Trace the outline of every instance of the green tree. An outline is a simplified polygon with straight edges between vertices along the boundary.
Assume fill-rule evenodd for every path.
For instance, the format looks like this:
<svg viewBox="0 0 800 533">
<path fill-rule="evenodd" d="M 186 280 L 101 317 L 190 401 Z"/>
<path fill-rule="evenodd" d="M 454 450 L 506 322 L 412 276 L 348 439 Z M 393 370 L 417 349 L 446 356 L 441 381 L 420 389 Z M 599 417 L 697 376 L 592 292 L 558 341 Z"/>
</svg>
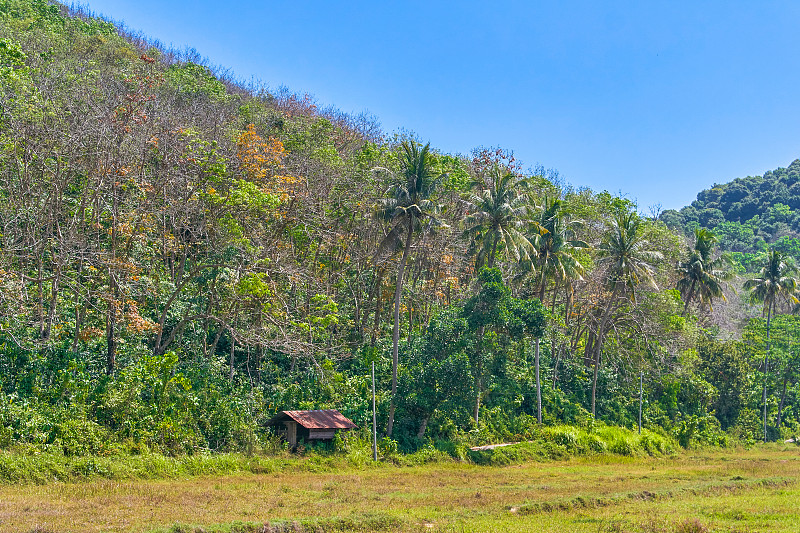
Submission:
<svg viewBox="0 0 800 533">
<path fill-rule="evenodd" d="M 485 334 L 486 330 L 499 330 L 503 328 L 507 317 L 504 313 L 506 302 L 511 296 L 511 291 L 504 285 L 500 270 L 496 268 L 483 267 L 478 274 L 479 291 L 465 303 L 463 312 L 471 331 L 475 331 L 477 336 L 473 366 L 475 398 L 474 419 L 477 425 L 479 418 L 480 408 L 483 391 Z"/>
<path fill-rule="evenodd" d="M 472 186 L 475 191 L 468 201 L 468 214 L 464 222 L 466 227 L 464 235 L 470 239 L 471 245 L 470 253 L 476 255 L 476 269 L 486 266 L 493 268 L 498 250 L 518 260 L 529 259 L 534 250 L 532 243 L 524 234 L 525 220 L 531 208 L 530 198 L 523 193 L 527 183 L 511 171 L 498 164 L 494 164 L 490 169 L 487 177 L 474 182 Z"/>
<path fill-rule="evenodd" d="M 538 418 L 541 422 L 541 386 L 539 378 L 539 341 L 544 334 L 546 325 L 546 312 L 538 299 L 525 300 L 512 297 L 510 289 L 504 284 L 500 269 L 484 267 L 479 271 L 478 278 L 481 289 L 464 304 L 463 313 L 470 330 L 476 332 L 477 337 L 473 364 L 475 396 L 474 420 L 478 422 L 483 391 L 485 336 L 487 330 L 497 334 L 506 335 L 509 340 L 519 341 L 526 337 L 533 337 L 535 341 L 535 358 L 537 389 Z"/>
<path fill-rule="evenodd" d="M 722 288 L 722 281 L 732 278 L 732 271 L 723 268 L 729 261 L 725 255 L 714 260 L 713 256 L 713 249 L 717 239 L 714 233 L 704 228 L 696 228 L 695 233 L 695 245 L 687 252 L 687 259 L 679 263 L 678 272 L 681 277 L 677 283 L 677 287 L 684 299 L 685 303 L 683 313 L 684 317 L 691 302 L 698 294 L 702 303 L 712 310 L 712 300 L 716 297 L 726 301 Z"/>
<path fill-rule="evenodd" d="M 791 258 L 785 257 L 780 251 L 772 249 L 766 252 L 762 257 L 763 265 L 758 276 L 747 280 L 744 284 L 744 288 L 750 291 L 750 298 L 753 303 L 759 302 L 763 304 L 763 313 L 767 315 L 766 332 L 766 348 L 764 360 L 764 371 L 765 375 L 762 398 L 763 406 L 763 417 L 764 441 L 767 441 L 767 376 L 769 372 L 770 332 L 771 319 L 779 298 L 784 298 L 795 303 L 799 301 L 794 295 L 797 288 L 797 280 L 793 275 L 798 271 Z"/>
<path fill-rule="evenodd" d="M 576 257 L 577 249 L 588 248 L 588 244 L 576 238 L 576 230 L 582 225 L 577 221 L 568 221 L 564 212 L 563 203 L 560 199 L 546 197 L 539 215 L 532 225 L 532 230 L 538 237 L 535 249 L 540 277 L 538 290 L 539 298 L 543 303 L 547 284 L 547 276 L 551 276 L 555 285 L 554 290 L 557 294 L 558 283 L 567 280 L 581 280 L 585 270 Z"/>
<path fill-rule="evenodd" d="M 377 256 L 403 249 L 397 272 L 394 301 L 391 398 L 387 429 L 387 435 L 391 437 L 396 403 L 399 341 L 400 306 L 405 270 L 412 244 L 414 233 L 433 226 L 436 221 L 435 215 L 440 208 L 431 199 L 444 175 L 435 172 L 429 144 L 421 148 L 416 142 L 408 141 L 401 144 L 402 151 L 400 160 L 401 174 L 395 178 L 396 182 L 390 187 L 388 197 L 380 200 L 378 207 L 378 217 L 392 224 L 392 228 L 380 244 Z"/>
<path fill-rule="evenodd" d="M 542 424 L 542 411 L 540 365 L 540 340 L 544 335 L 547 322 L 546 312 L 540 300 L 536 299 L 524 299 L 511 298 L 506 305 L 508 329 L 512 338 L 519 339 L 532 336 L 534 340 L 534 357 L 537 404 L 537 423 Z"/>
<path fill-rule="evenodd" d="M 438 411 L 446 412 L 448 418 L 452 418 L 472 401 L 472 381 L 468 352 L 474 338 L 470 333 L 461 308 L 457 306 L 452 306 L 439 312 L 431 319 L 418 347 L 410 353 L 411 360 L 404 366 L 404 371 L 400 374 L 398 403 L 406 414 L 419 421 L 417 428 L 417 439 L 423 439 L 430 419 Z"/>
<path fill-rule="evenodd" d="M 771 365 L 775 371 L 773 376 L 774 384 L 780 392 L 776 420 L 776 428 L 780 430 L 783 419 L 783 412 L 786 404 L 788 383 L 796 377 L 797 372 L 800 368 L 800 356 L 798 352 L 796 339 L 800 324 L 800 317 L 794 314 L 785 314 L 777 313 L 772 315 L 769 346 Z M 753 348 L 766 346 L 766 325 L 764 320 L 760 318 L 754 318 L 749 321 L 743 332 L 742 337 Z M 761 352 L 756 352 L 759 357 Z"/>
<path fill-rule="evenodd" d="M 617 215 L 605 234 L 598 249 L 598 264 L 606 267 L 605 279 L 612 291 L 604 309 L 595 335 L 591 403 L 591 413 L 595 415 L 597 379 L 604 336 L 615 308 L 619 303 L 619 299 L 624 293 L 631 302 L 636 303 L 636 289 L 643 282 L 657 288 L 654 276 L 654 264 L 663 257 L 660 252 L 648 250 L 648 243 L 641 218 L 634 211 Z"/>
</svg>

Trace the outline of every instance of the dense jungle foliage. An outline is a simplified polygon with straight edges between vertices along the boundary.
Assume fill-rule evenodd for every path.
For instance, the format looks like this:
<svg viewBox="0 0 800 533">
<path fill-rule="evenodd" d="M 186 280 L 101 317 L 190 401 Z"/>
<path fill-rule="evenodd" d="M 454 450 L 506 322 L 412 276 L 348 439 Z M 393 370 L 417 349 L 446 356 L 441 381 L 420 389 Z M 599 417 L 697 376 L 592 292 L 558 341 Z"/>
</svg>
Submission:
<svg viewBox="0 0 800 533">
<path fill-rule="evenodd" d="M 626 199 L 565 185 L 554 171 L 527 170 L 504 149 L 477 149 L 470 155 L 444 154 L 408 135 L 385 135 L 373 118 L 318 108 L 311 97 L 244 85 L 209 67 L 193 53 L 179 53 L 99 19 L 41 0 L 0 0 L 0 449 L 35 450 L 75 455 L 158 452 L 171 454 L 258 449 L 271 439 L 264 423 L 282 409 L 338 408 L 364 429 L 371 422 L 370 367 L 376 363 L 378 421 L 384 448 L 412 451 L 430 445 L 446 451 L 452 442 L 483 443 L 527 434 L 538 424 L 637 426 L 641 382 L 644 426 L 688 444 L 761 439 L 764 404 L 770 440 L 793 435 L 799 425 L 797 319 L 791 313 L 793 267 L 778 250 L 752 259 L 763 271 L 748 284 L 765 317 L 738 322 L 740 340 L 723 340 L 710 309 L 722 307 L 729 267 L 715 249 L 716 236 L 700 230 L 683 235 L 683 227 L 710 226 L 730 250 L 723 224 L 749 224 L 751 211 L 722 188 L 703 197 L 695 219 L 683 212 L 680 232 L 643 215 Z M 795 223 L 791 209 L 784 218 L 759 227 L 759 235 L 774 237 Z M 793 207 L 788 183 L 785 204 L 765 193 L 758 198 L 777 214 Z M 789 180 L 800 161 L 773 179 Z M 702 209 L 720 209 L 714 224 Z"/>
<path fill-rule="evenodd" d="M 722 249 L 735 253 L 735 260 L 746 270 L 752 272 L 757 270 L 757 255 L 768 248 L 777 249 L 797 260 L 800 258 L 800 159 L 796 159 L 788 167 L 766 172 L 763 176 L 751 176 L 735 179 L 729 183 L 713 185 L 711 189 L 701 191 L 693 203 L 679 210 L 665 210 L 659 217 L 671 228 L 690 236 L 698 228 L 708 228 L 714 232 Z"/>
</svg>

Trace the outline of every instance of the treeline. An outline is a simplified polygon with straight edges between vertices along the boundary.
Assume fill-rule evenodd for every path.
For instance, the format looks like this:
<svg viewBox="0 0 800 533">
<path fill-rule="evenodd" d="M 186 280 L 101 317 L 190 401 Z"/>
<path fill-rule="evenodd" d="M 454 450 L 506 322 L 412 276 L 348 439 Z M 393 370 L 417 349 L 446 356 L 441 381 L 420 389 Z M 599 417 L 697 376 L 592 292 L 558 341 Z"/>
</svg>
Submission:
<svg viewBox="0 0 800 533">
<path fill-rule="evenodd" d="M 407 135 L 385 136 L 371 119 L 316 108 L 312 98 L 239 85 L 204 66 L 99 20 L 41 0 L 0 0 L 0 448 L 33 448 L 81 454 L 154 449 L 169 453 L 252 449 L 268 437 L 262 424 L 281 409 L 338 408 L 362 427 L 370 421 L 369 367 L 376 362 L 380 431 L 407 451 L 428 442 L 481 441 L 524 434 L 538 423 L 637 425 L 640 379 L 644 384 L 644 424 L 682 439 L 721 443 L 729 430 L 744 440 L 759 438 L 763 382 L 771 438 L 796 431 L 800 417 L 791 341 L 778 358 L 775 343 L 763 367 L 766 341 L 722 342 L 702 328 L 712 300 L 721 298 L 710 282 L 724 283 L 725 275 L 696 266 L 714 255 L 712 238 L 686 240 L 661 222 L 640 216 L 628 200 L 563 185 L 553 172 L 527 171 L 504 149 L 478 149 L 469 156 L 443 154 Z M 769 317 L 785 303 L 789 290 L 770 301 Z"/>
<path fill-rule="evenodd" d="M 712 188 L 701 191 L 690 205 L 678 210 L 665 210 L 659 217 L 671 228 L 688 236 L 697 228 L 708 228 L 717 235 L 721 249 L 736 253 L 735 258 L 747 271 L 755 271 L 757 267 L 755 256 L 768 248 L 777 249 L 800 261 L 800 160 L 795 160 L 788 167 L 766 172 L 763 176 L 750 176 L 736 179 L 724 184 L 715 184 Z"/>
</svg>

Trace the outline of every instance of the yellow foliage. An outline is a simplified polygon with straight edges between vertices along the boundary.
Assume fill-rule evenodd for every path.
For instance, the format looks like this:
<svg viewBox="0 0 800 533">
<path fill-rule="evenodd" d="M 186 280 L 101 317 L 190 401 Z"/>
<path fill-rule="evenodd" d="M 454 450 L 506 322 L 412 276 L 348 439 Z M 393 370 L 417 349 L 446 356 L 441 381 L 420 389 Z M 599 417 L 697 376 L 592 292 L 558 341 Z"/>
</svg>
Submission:
<svg viewBox="0 0 800 533">
<path fill-rule="evenodd" d="M 254 125 L 250 123 L 237 140 L 237 157 L 248 180 L 257 183 L 261 192 L 278 198 L 280 203 L 286 205 L 297 195 L 296 191 L 304 182 L 302 178 L 280 173 L 284 168 L 284 162 L 287 152 L 280 140 L 271 137 L 265 140 L 256 133 Z M 274 214 L 279 218 L 286 216 L 286 211 L 280 210 Z"/>
<path fill-rule="evenodd" d="M 237 156 L 249 178 L 254 181 L 263 182 L 272 176 L 276 170 L 283 169 L 283 161 L 286 151 L 281 141 L 271 137 L 266 141 L 256 133 L 254 125 L 249 123 L 246 130 L 239 137 L 237 141 Z"/>
</svg>

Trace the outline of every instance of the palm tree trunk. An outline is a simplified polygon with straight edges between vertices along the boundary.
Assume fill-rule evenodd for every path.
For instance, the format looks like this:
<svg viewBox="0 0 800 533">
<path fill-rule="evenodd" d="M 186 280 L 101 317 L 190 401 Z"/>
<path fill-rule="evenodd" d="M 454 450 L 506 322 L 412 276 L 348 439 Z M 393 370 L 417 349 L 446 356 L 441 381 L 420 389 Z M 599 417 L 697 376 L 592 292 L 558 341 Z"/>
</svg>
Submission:
<svg viewBox="0 0 800 533">
<path fill-rule="evenodd" d="M 598 374 L 599 365 L 600 359 L 600 352 L 598 349 L 595 353 L 595 358 L 593 366 L 593 378 L 592 382 L 591 403 L 591 412 L 593 419 L 596 415 L 596 393 Z"/>
<path fill-rule="evenodd" d="M 476 359 L 477 359 L 475 381 L 475 389 L 476 399 L 474 413 L 474 419 L 477 427 L 479 420 L 479 413 L 481 400 L 482 390 L 483 357 L 482 348 L 482 341 L 485 330 L 483 326 L 478 328 L 477 334 Z"/>
<path fill-rule="evenodd" d="M 693 279 L 689 289 L 687 293 L 686 298 L 685 304 L 682 316 L 686 316 L 687 311 L 694 294 L 694 289 L 696 281 L 696 280 Z"/>
<path fill-rule="evenodd" d="M 768 359 L 770 348 L 770 329 L 772 309 L 774 303 L 774 299 L 771 299 L 768 305 L 767 329 L 766 336 L 767 345 L 765 353 L 764 366 L 764 379 L 762 400 L 763 404 L 763 437 L 765 444 L 767 441 L 767 387 L 768 365 Z"/>
<path fill-rule="evenodd" d="M 361 332 L 365 331 L 369 316 L 369 310 L 377 296 L 378 301 L 380 300 L 379 293 L 381 288 L 384 269 L 378 266 L 374 283 L 367 300 L 363 307 L 364 308 L 360 327 Z M 377 313 L 377 304 L 375 308 L 375 313 Z"/>
<path fill-rule="evenodd" d="M 547 251 L 542 259 L 540 267 L 541 269 L 540 283 L 539 292 L 539 298 L 543 303 L 545 292 L 546 282 L 546 278 L 545 274 L 547 261 Z"/>
<path fill-rule="evenodd" d="M 391 396 L 389 414 L 387 426 L 387 436 L 391 438 L 392 434 L 396 402 L 397 380 L 399 361 L 399 332 L 400 304 L 402 292 L 404 271 L 411 245 L 411 241 L 413 233 L 413 223 L 409 219 L 406 239 L 403 254 L 398 269 L 395 294 L 394 309 L 393 343 L 392 366 Z"/>
<path fill-rule="evenodd" d="M 475 393 L 476 397 L 474 413 L 474 419 L 477 427 L 479 420 L 479 415 L 482 391 L 483 356 L 482 349 L 482 342 L 485 331 L 484 327 L 480 327 L 477 332 L 477 337 L 476 358 L 477 360 L 475 382 Z M 499 234 L 495 233 L 493 238 L 493 242 L 491 252 L 487 261 L 487 268 L 493 268 L 495 260 L 496 252 L 499 241 Z"/>
<path fill-rule="evenodd" d="M 235 340 L 233 336 L 233 330 L 231 330 L 230 356 L 229 361 L 229 380 L 232 384 L 234 379 L 235 357 Z"/>
<path fill-rule="evenodd" d="M 541 392 L 540 369 L 540 340 L 538 337 L 535 341 L 535 374 L 537 393 L 537 420 L 540 425 L 542 422 L 542 411 Z"/>
<path fill-rule="evenodd" d="M 788 365 L 783 380 L 782 390 L 777 417 L 777 422 L 776 426 L 779 432 L 781 427 L 782 419 L 782 411 L 784 407 L 787 389 L 787 385 L 790 373 Z"/>
<path fill-rule="evenodd" d="M 487 267 L 492 269 L 494 265 L 496 252 L 499 240 L 499 236 L 496 232 L 493 237 L 493 243 L 490 255 L 487 261 Z"/>
</svg>

